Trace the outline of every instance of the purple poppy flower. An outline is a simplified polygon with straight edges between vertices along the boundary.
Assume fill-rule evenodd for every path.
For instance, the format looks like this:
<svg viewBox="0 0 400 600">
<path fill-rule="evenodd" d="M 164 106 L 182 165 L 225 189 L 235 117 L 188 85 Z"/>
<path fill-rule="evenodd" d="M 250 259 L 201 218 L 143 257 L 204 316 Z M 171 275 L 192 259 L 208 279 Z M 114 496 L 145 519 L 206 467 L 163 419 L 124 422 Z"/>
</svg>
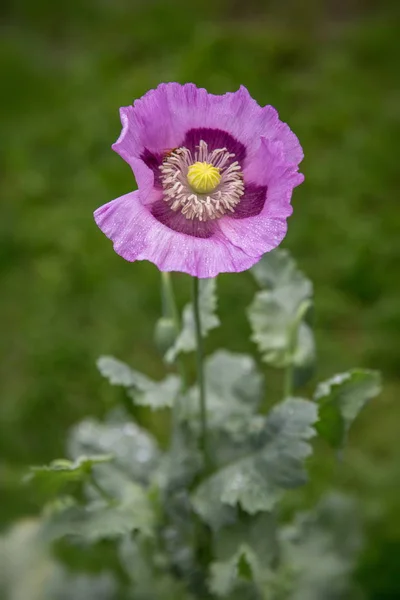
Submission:
<svg viewBox="0 0 400 600">
<path fill-rule="evenodd" d="M 272 106 L 260 107 L 243 86 L 236 92 L 218 96 L 190 84 L 166 83 L 147 93 L 132 106 L 121 108 L 122 133 L 113 148 L 132 167 L 139 188 L 99 208 L 95 213 L 96 222 L 105 235 L 113 241 L 115 251 L 128 261 L 148 260 L 156 264 L 161 271 L 182 271 L 201 278 L 215 277 L 219 272 L 240 272 L 251 267 L 267 252 L 279 245 L 286 233 L 286 219 L 293 211 L 290 203 L 293 188 L 304 180 L 297 167 L 304 155 L 297 138 L 286 124 L 280 121 L 276 110 Z"/>
</svg>

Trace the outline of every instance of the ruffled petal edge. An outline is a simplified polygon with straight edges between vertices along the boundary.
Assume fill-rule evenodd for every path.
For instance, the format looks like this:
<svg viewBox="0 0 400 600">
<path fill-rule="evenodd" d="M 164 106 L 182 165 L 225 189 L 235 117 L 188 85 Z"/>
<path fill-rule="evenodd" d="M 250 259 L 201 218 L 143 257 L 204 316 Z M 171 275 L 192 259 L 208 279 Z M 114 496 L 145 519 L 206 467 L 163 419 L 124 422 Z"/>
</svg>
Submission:
<svg viewBox="0 0 400 600">
<path fill-rule="evenodd" d="M 138 260 L 147 260 L 154 263 L 161 271 L 177 271 L 201 278 L 209 278 L 214 277 L 223 272 L 240 272 L 248 269 L 260 259 L 261 255 L 248 254 L 241 248 L 233 244 L 223 234 L 219 226 L 214 235 L 207 239 L 194 237 L 174 231 L 157 220 L 151 213 L 148 206 L 144 206 L 141 202 L 137 192 L 131 192 L 101 207 L 95 211 L 94 216 L 96 223 L 106 236 L 112 240 L 115 252 L 130 262 Z"/>
</svg>

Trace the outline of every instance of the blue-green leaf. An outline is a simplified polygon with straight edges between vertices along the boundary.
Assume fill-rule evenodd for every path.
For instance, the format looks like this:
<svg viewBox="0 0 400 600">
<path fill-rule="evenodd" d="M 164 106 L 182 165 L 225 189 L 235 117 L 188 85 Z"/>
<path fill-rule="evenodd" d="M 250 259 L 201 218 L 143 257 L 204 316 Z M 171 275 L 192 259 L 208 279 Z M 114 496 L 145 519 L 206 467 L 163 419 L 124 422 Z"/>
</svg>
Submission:
<svg viewBox="0 0 400 600">
<path fill-rule="evenodd" d="M 252 338 L 257 344 L 265 362 L 275 367 L 286 367 L 289 363 L 299 367 L 303 367 L 313 364 L 315 357 L 315 349 L 313 336 L 310 327 L 303 320 L 310 306 L 313 291 L 311 282 L 297 269 L 295 263 L 286 250 L 279 249 L 265 255 L 252 271 L 257 281 L 264 289 L 256 294 L 252 304 L 248 310 L 248 314 L 253 333 Z"/>
<path fill-rule="evenodd" d="M 191 484 L 194 478 L 199 472 L 202 466 L 202 456 L 198 444 L 197 438 L 185 423 L 180 423 L 176 427 L 168 452 L 165 453 L 157 471 L 156 479 L 161 489 L 165 491 L 168 498 L 173 490 L 185 488 Z"/>
<path fill-rule="evenodd" d="M 30 471 L 25 478 L 25 482 L 32 483 L 40 493 L 57 495 L 66 485 L 70 483 L 83 481 L 91 475 L 94 465 L 112 461 L 112 454 L 99 455 L 94 456 L 79 456 L 76 460 L 72 461 L 65 459 L 54 460 L 47 465 L 37 466 L 30 467 Z"/>
<path fill-rule="evenodd" d="M 86 574 L 71 574 L 65 568 L 58 567 L 54 575 L 49 582 L 48 591 L 44 599 L 41 595 L 40 600 L 114 600 L 118 595 L 118 583 L 111 574 L 107 572 L 103 572 L 96 575 Z"/>
<path fill-rule="evenodd" d="M 237 551 L 241 545 L 245 544 L 258 556 L 264 568 L 268 568 L 276 559 L 279 553 L 278 546 L 276 517 L 273 513 L 263 512 L 253 516 L 241 514 L 239 519 L 232 524 L 221 529 L 214 534 L 214 550 L 216 558 L 220 560 L 226 560 L 232 557 Z"/>
<path fill-rule="evenodd" d="M 97 465 L 94 469 L 94 475 L 96 479 L 109 493 L 113 495 L 124 488 L 126 484 L 132 481 L 147 483 L 158 466 L 160 458 L 160 452 L 156 442 L 152 436 L 133 422 L 119 421 L 107 423 L 102 423 L 92 419 L 86 419 L 72 429 L 68 445 L 70 455 L 75 458 L 84 453 L 93 456 L 112 453 L 113 457 L 112 464 Z"/>
<path fill-rule="evenodd" d="M 330 598 L 354 597 L 349 595 L 351 582 L 350 576 L 362 544 L 357 507 L 353 500 L 338 494 L 329 494 L 313 509 L 306 513 L 299 514 L 292 525 L 284 527 L 280 535 L 281 548 L 280 567 L 275 585 L 281 580 L 281 584 L 290 585 L 290 592 L 284 596 L 290 600 L 326 600 Z M 285 578 L 279 576 L 285 573 L 290 576 Z M 264 589 L 269 592 L 271 584 Z"/>
<path fill-rule="evenodd" d="M 55 511 L 48 519 L 45 532 L 48 539 L 55 539 L 67 536 L 80 537 L 89 542 L 93 542 L 103 539 L 117 538 L 134 531 L 139 531 L 145 535 L 152 535 L 155 522 L 155 515 L 146 490 L 137 484 L 132 483 L 128 486 L 125 486 L 123 496 L 118 499 L 108 501 L 101 499 L 91 502 L 87 505 L 72 504 L 63 509 Z"/>
<path fill-rule="evenodd" d="M 366 403 L 381 392 L 381 378 L 379 372 L 365 369 L 354 369 L 347 372 L 339 374 L 324 382 L 320 383 L 315 392 L 314 399 L 318 402 L 320 419 L 317 428 L 321 436 L 328 440 L 333 447 L 338 448 L 342 446 L 345 441 L 350 428 L 353 422 Z"/>
<path fill-rule="evenodd" d="M 257 293 L 248 311 L 249 320 L 253 331 L 252 339 L 258 346 L 264 361 L 269 365 L 279 368 L 285 367 L 292 363 L 299 366 L 310 364 L 315 360 L 315 347 L 312 333 L 308 323 L 297 323 L 298 318 L 296 312 L 290 312 L 274 296 L 273 292 L 262 291 Z M 291 338 L 294 326 L 298 328 L 296 341 L 293 353 L 291 347 Z"/>
<path fill-rule="evenodd" d="M 12 527 L 7 533 L 0 537 L 0 597 L 5 600 L 114 600 L 118 592 L 116 582 L 110 573 L 104 572 L 98 575 L 74 574 L 56 562 L 51 554 L 50 549 L 43 534 L 43 523 L 33 519 L 25 519 Z"/>
<path fill-rule="evenodd" d="M 216 560 L 211 566 L 210 588 L 216 595 L 232 597 L 233 592 L 244 591 L 245 586 L 250 593 L 252 581 L 254 590 L 260 586 L 265 579 L 265 575 L 271 568 L 278 556 L 278 546 L 276 520 L 271 513 L 261 513 L 253 517 L 241 515 L 239 520 L 230 526 L 220 529 L 215 535 L 214 549 Z"/>
<path fill-rule="evenodd" d="M 97 367 L 102 376 L 106 378 L 111 385 L 116 385 L 129 388 L 134 387 L 138 387 L 140 388 L 149 384 L 150 380 L 144 375 L 136 371 L 125 363 L 111 356 L 100 356 L 97 361 Z"/>
<path fill-rule="evenodd" d="M 147 406 L 152 409 L 156 409 L 172 407 L 179 393 L 181 384 L 179 378 L 174 375 L 168 375 L 163 381 L 154 381 L 141 373 L 134 370 L 124 363 L 110 356 L 103 356 L 98 359 L 97 364 L 100 373 L 113 385 L 118 385 L 128 388 L 128 393 L 136 405 Z"/>
<path fill-rule="evenodd" d="M 211 564 L 209 586 L 211 592 L 219 597 L 223 597 L 232 598 L 232 593 L 238 590 L 239 586 L 254 587 L 255 594 L 255 586 L 247 579 L 252 576 L 253 571 L 259 570 L 259 562 L 256 554 L 246 544 L 242 544 L 230 559 L 223 561 L 216 561 Z"/>
<path fill-rule="evenodd" d="M 261 288 L 275 292 L 275 296 L 279 303 L 284 305 L 287 310 L 292 313 L 296 311 L 298 307 L 304 300 L 312 297 L 313 293 L 313 287 L 311 281 L 298 269 L 294 260 L 287 250 L 278 249 L 265 254 L 262 259 L 250 270 Z"/>
<path fill-rule="evenodd" d="M 139 534 L 134 536 L 126 534 L 119 544 L 119 553 L 120 559 L 126 573 L 131 579 L 133 583 L 133 595 L 128 597 L 132 600 L 155 600 L 159 598 L 165 600 L 194 600 L 188 592 L 184 583 L 167 572 L 168 564 L 168 560 L 157 541 L 152 539 L 145 538 Z"/>
<path fill-rule="evenodd" d="M 292 398 L 274 407 L 266 419 L 262 429 L 253 441 L 253 450 L 245 456 L 222 468 L 200 484 L 193 496 L 194 508 L 203 519 L 215 527 L 220 523 L 215 521 L 215 514 L 220 515 L 225 505 L 232 507 L 239 505 L 248 513 L 253 514 L 259 511 L 270 511 L 279 499 L 285 489 L 296 487 L 305 483 L 306 475 L 303 465 L 304 459 L 312 452 L 308 441 L 315 433 L 313 426 L 317 418 L 316 405 L 306 400 Z"/>
<path fill-rule="evenodd" d="M 46 585 L 49 575 L 52 571 L 54 566 L 40 533 L 40 522 L 33 519 L 25 519 L 24 521 L 16 523 L 6 532 L 0 536 L 0 597 L 6 600 L 16 598 L 38 600 L 49 599 L 43 593 L 43 589 Z M 42 577 L 38 579 L 38 573 L 43 573 Z"/>
<path fill-rule="evenodd" d="M 262 398 L 263 390 L 263 377 L 258 371 L 254 359 L 248 355 L 231 353 L 225 350 L 219 350 L 205 360 L 205 374 L 207 401 L 208 425 L 211 429 L 222 429 L 231 433 L 252 415 L 257 409 Z M 189 392 L 188 396 L 182 404 L 182 418 L 187 420 L 198 419 L 200 414 L 198 389 L 195 385 Z"/>
</svg>

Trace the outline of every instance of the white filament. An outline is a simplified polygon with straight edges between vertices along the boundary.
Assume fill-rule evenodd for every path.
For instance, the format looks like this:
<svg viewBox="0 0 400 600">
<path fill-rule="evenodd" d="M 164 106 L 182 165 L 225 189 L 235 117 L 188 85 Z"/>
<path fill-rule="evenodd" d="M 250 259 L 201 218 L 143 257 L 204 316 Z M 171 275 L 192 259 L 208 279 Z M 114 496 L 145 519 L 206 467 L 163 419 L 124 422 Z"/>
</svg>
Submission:
<svg viewBox="0 0 400 600">
<path fill-rule="evenodd" d="M 221 218 L 228 211 L 233 213 L 235 208 L 244 192 L 244 184 L 240 165 L 237 161 L 227 164 L 230 159 L 236 157 L 225 148 L 217 149 L 209 152 L 207 143 L 201 140 L 193 156 L 190 150 L 184 147 L 177 148 L 166 156 L 160 168 L 165 201 L 169 203 L 172 210 L 176 211 L 180 210 L 187 219 L 198 219 L 202 221 Z M 205 194 L 194 193 L 187 180 L 188 167 L 197 162 L 205 162 L 220 169 L 221 181 L 211 193 Z"/>
</svg>

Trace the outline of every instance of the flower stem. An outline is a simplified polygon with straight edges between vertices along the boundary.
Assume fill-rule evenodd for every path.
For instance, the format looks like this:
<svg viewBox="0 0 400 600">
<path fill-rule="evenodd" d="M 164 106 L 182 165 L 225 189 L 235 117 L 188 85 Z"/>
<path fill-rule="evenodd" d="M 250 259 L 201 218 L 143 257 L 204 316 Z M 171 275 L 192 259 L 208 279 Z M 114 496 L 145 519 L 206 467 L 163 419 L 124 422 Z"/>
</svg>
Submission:
<svg viewBox="0 0 400 600">
<path fill-rule="evenodd" d="M 180 320 L 171 279 L 170 272 L 161 272 L 162 283 L 163 303 L 163 309 L 167 315 L 170 315 L 173 320 L 175 326 L 178 332 L 180 327 Z"/>
<path fill-rule="evenodd" d="M 205 468 L 207 469 L 209 465 L 208 443 L 207 432 L 207 423 L 206 400 L 205 386 L 204 367 L 203 338 L 202 339 L 199 299 L 199 280 L 197 277 L 193 277 L 193 304 L 195 327 L 196 341 L 197 351 L 196 349 L 197 361 L 197 375 L 199 391 L 200 407 L 201 433 L 200 442 L 202 451 L 204 455 L 204 460 Z"/>
<path fill-rule="evenodd" d="M 181 326 L 180 319 L 172 283 L 170 272 L 161 272 L 162 284 L 163 311 L 166 316 L 170 316 L 173 320 L 175 331 L 177 336 L 179 335 Z M 187 380 L 185 368 L 182 360 L 179 356 L 177 364 L 182 384 L 182 391 L 187 390 Z"/>
<path fill-rule="evenodd" d="M 284 399 L 291 397 L 293 392 L 293 379 L 294 369 L 293 360 L 291 356 L 290 361 L 288 365 L 285 370 L 284 377 L 283 391 Z"/>
<path fill-rule="evenodd" d="M 309 308 L 311 303 L 310 299 L 305 299 L 300 305 L 298 309 L 288 335 L 288 348 L 289 362 L 286 368 L 284 376 L 284 382 L 283 386 L 284 398 L 292 397 L 293 391 L 294 367 L 295 354 L 298 341 L 299 329 L 302 320 Z"/>
<path fill-rule="evenodd" d="M 288 348 L 289 362 L 285 370 L 284 379 L 284 399 L 291 397 L 293 393 L 294 362 L 294 357 L 296 350 L 298 336 L 299 320 L 296 318 L 289 332 Z"/>
</svg>

